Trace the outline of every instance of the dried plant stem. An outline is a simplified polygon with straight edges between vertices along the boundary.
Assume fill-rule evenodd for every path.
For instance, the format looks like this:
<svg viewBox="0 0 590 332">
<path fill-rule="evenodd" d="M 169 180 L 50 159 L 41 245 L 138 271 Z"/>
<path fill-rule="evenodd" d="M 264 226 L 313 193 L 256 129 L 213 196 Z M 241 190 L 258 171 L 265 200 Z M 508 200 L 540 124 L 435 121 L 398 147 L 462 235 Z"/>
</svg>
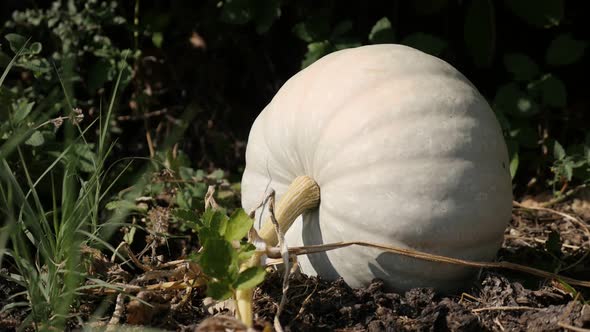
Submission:
<svg viewBox="0 0 590 332">
<path fill-rule="evenodd" d="M 423 260 L 477 268 L 487 268 L 506 269 L 530 274 L 539 277 L 550 279 L 558 279 L 572 285 L 590 288 L 590 281 L 579 280 L 519 264 L 501 261 L 499 262 L 478 262 L 443 256 L 427 253 L 405 248 L 401 248 L 382 244 L 378 244 L 360 241 L 352 241 L 350 242 L 341 242 L 328 244 L 289 248 L 289 253 L 297 255 L 302 255 L 328 251 L 355 245 L 374 248 L 393 253 L 405 256 Z M 280 254 L 275 250 L 271 250 L 268 257 L 280 258 Z"/>
</svg>

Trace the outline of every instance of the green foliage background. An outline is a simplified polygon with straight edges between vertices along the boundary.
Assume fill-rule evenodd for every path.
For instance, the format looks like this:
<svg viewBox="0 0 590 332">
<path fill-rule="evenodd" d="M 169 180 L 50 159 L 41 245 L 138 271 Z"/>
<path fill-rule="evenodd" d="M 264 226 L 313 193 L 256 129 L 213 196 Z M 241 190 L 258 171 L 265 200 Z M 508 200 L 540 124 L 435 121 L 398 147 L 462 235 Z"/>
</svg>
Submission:
<svg viewBox="0 0 590 332">
<path fill-rule="evenodd" d="M 517 194 L 550 186 L 557 192 L 562 191 L 571 183 L 587 182 L 590 177 L 590 124 L 587 72 L 588 30 L 581 3 L 558 0 L 527 0 L 517 1 L 467 0 L 366 1 L 362 2 L 269 0 L 177 1 L 141 0 L 133 1 L 58 0 L 45 2 L 11 1 L 2 2 L 0 17 L 5 18 L 0 64 L 5 65 L 24 38 L 31 38 L 30 52 L 17 63 L 21 70 L 11 73 L 1 92 L 0 123 L 6 125 L 8 117 L 25 127 L 30 114 L 58 113 L 67 105 L 57 93 L 61 88 L 57 73 L 61 75 L 73 104 L 87 112 L 87 122 L 96 117 L 118 71 L 125 70 L 122 81 L 123 93 L 118 100 L 111 134 L 119 139 L 113 157 L 147 155 L 151 152 L 145 133 L 150 133 L 155 149 L 164 150 L 176 144 L 192 162 L 192 166 L 212 170 L 219 166 L 239 178 L 248 131 L 256 116 L 289 77 L 322 56 L 339 49 L 374 43 L 399 43 L 412 46 L 444 59 L 456 67 L 476 85 L 492 105 L 502 126 L 508 143 Z M 44 157 L 67 133 L 46 128 L 34 132 L 27 142 L 36 165 L 43 165 Z M 80 146 L 77 150 L 83 172 L 91 151 Z"/>
</svg>

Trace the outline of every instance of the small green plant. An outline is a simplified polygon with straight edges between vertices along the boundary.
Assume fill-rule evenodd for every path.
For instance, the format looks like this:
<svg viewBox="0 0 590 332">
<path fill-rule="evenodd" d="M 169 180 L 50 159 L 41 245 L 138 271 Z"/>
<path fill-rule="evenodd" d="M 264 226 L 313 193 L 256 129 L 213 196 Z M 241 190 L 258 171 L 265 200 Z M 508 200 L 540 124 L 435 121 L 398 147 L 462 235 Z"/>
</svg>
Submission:
<svg viewBox="0 0 590 332">
<path fill-rule="evenodd" d="M 207 295 L 219 300 L 235 297 L 236 290 L 252 289 L 264 280 L 265 270 L 259 266 L 251 267 L 241 270 L 242 266 L 254 255 L 256 248 L 245 239 L 253 225 L 253 221 L 241 208 L 235 211 L 228 217 L 222 210 L 209 208 L 198 218 L 196 214 L 190 210 L 180 209 L 174 211 L 175 216 L 191 225 L 198 234 L 202 248 L 196 256 L 196 260 L 205 274 L 211 278 L 207 285 Z"/>
</svg>

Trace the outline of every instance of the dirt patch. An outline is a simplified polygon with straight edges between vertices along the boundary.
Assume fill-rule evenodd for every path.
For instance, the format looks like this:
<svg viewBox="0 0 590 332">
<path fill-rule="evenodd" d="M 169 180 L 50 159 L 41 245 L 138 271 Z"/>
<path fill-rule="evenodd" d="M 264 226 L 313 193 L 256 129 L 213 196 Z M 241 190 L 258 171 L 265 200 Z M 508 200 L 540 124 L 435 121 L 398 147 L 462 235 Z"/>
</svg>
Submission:
<svg viewBox="0 0 590 332">
<path fill-rule="evenodd" d="M 588 290 L 573 287 L 555 280 L 543 280 L 521 273 L 499 270 L 483 270 L 462 293 L 444 296 L 431 289 L 413 289 L 403 294 L 386 292 L 380 280 L 375 280 L 367 287 L 356 289 L 349 288 L 342 280 L 328 281 L 299 274 L 291 276 L 287 304 L 279 319 L 285 331 L 552 331 L 590 328 L 590 305 L 586 301 L 590 295 Z M 588 219 L 583 215 L 577 215 L 571 203 L 565 202 L 554 209 L 582 219 L 581 223 L 572 222 L 571 218 L 548 211 L 515 209 L 498 259 L 556 272 L 578 279 L 587 279 L 590 274 L 590 260 L 588 256 Z M 135 293 L 140 300 L 125 298 L 119 324 L 154 327 L 165 330 L 188 331 L 245 331 L 242 325 L 231 318 L 231 306 L 212 306 L 202 286 L 195 286 L 190 294 L 183 290 L 171 288 Z M 269 331 L 282 295 L 282 275 L 274 270 L 256 291 L 254 305 L 256 329 Z M 94 320 L 96 326 L 104 326 L 116 311 L 116 293 L 108 296 L 89 295 L 82 298 L 81 304 L 73 311 L 85 321 Z M 100 252 L 92 251 L 88 254 L 99 257 L 89 269 L 108 282 L 132 283 L 145 273 L 139 269 L 111 263 Z M 156 238 L 143 244 L 151 244 L 152 253 L 162 264 L 181 257 L 199 247 L 197 239 L 185 237 L 178 239 L 168 239 L 165 245 Z M 14 331 L 26 317 L 26 311 L 10 310 L 0 314 L 0 330 Z M 15 300 L 9 297 L 23 289 L 4 278 L 0 278 L 0 306 Z M 145 284 L 140 280 L 134 284 L 143 285 L 181 279 L 195 267 L 169 267 L 166 279 L 154 279 Z M 169 232 L 180 232 L 172 224 Z M 73 320 L 72 330 L 80 326 Z M 97 308 L 102 308 L 102 312 L 97 315 Z M 198 325 L 209 318 L 206 324 Z"/>
</svg>

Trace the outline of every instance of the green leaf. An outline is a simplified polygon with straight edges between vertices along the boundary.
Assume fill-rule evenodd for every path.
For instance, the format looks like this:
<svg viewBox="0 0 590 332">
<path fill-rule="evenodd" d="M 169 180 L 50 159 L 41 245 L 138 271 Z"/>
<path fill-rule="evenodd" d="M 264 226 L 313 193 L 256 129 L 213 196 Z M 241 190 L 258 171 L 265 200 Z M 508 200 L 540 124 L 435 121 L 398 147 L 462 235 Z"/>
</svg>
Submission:
<svg viewBox="0 0 590 332">
<path fill-rule="evenodd" d="M 226 282 L 215 281 L 211 281 L 207 283 L 207 288 L 206 292 L 207 296 L 217 300 L 226 300 L 232 296 L 232 289 L 230 284 Z"/>
<path fill-rule="evenodd" d="M 276 19 L 281 16 L 281 8 L 282 0 L 257 0 L 253 1 L 252 5 L 254 9 L 254 20 L 256 23 L 256 29 L 259 34 L 267 32 L 270 28 Z"/>
<path fill-rule="evenodd" d="M 552 107 L 561 108 L 565 108 L 567 104 L 567 90 L 563 82 L 563 81 L 552 75 L 550 75 L 542 81 L 541 85 L 542 97 L 542 101 L 544 105 Z"/>
<path fill-rule="evenodd" d="M 29 47 L 29 51 L 33 54 L 39 54 L 41 52 L 42 48 L 42 47 L 41 43 L 37 42 L 33 42 Z"/>
<path fill-rule="evenodd" d="M 27 116 L 29 115 L 33 108 L 35 104 L 35 102 L 29 102 L 28 103 L 26 99 L 19 99 L 18 101 L 13 104 L 13 116 L 12 120 L 14 121 L 14 124 L 19 124 L 26 119 Z"/>
<path fill-rule="evenodd" d="M 572 162 L 566 162 L 563 166 L 565 175 L 568 181 L 571 181 L 573 175 L 573 171 L 574 165 Z"/>
<path fill-rule="evenodd" d="M 495 110 L 523 118 L 527 118 L 539 112 L 539 109 L 536 103 L 529 94 L 522 91 L 516 83 L 510 83 L 500 87 L 495 96 L 493 104 Z"/>
<path fill-rule="evenodd" d="M 116 201 L 112 201 L 106 204 L 105 207 L 108 210 L 121 210 L 134 211 L 142 213 L 146 213 L 147 212 L 147 208 L 143 208 L 139 206 L 133 202 L 126 200 L 118 200 Z"/>
<path fill-rule="evenodd" d="M 136 232 L 137 228 L 133 226 L 132 226 L 127 233 L 124 234 L 123 239 L 127 244 L 132 244 L 134 239 L 134 236 Z"/>
<path fill-rule="evenodd" d="M 228 241 L 239 240 L 246 236 L 253 225 L 253 220 L 245 213 L 243 209 L 237 209 L 230 217 L 226 228 L 224 236 Z"/>
<path fill-rule="evenodd" d="M 511 139 L 507 139 L 506 143 L 507 143 L 508 150 L 510 158 L 509 170 L 510 172 L 511 177 L 513 180 L 517 172 L 519 165 L 519 146 L 517 142 L 515 140 Z"/>
<path fill-rule="evenodd" d="M 238 258 L 239 262 L 243 262 L 251 258 L 254 254 L 256 250 L 256 247 L 251 243 L 245 242 L 247 243 L 242 243 L 239 249 L 238 254 Z"/>
<path fill-rule="evenodd" d="M 515 176 L 519 166 L 519 155 L 517 152 L 513 154 L 510 160 L 510 164 L 509 166 L 511 178 L 514 179 Z"/>
<path fill-rule="evenodd" d="M 554 39 L 550 44 L 546 54 L 546 61 L 548 64 L 557 66 L 573 64 L 582 58 L 588 43 L 584 41 L 574 39 L 571 34 L 561 34 Z"/>
<path fill-rule="evenodd" d="M 515 81 L 529 81 L 533 79 L 539 75 L 539 67 L 531 58 L 524 54 L 518 53 L 509 53 L 504 56 L 504 64 L 508 72 L 510 72 L 514 77 Z"/>
<path fill-rule="evenodd" d="M 206 227 L 211 231 L 219 235 L 220 237 L 224 235 L 227 227 L 228 221 L 228 217 L 219 210 L 207 209 L 203 214 L 201 218 L 202 224 Z"/>
<path fill-rule="evenodd" d="M 554 158 L 557 160 L 561 160 L 565 158 L 566 157 L 566 153 L 562 145 L 556 140 L 554 140 L 553 143 L 553 147 L 552 149 Z"/>
<path fill-rule="evenodd" d="M 352 30 L 353 26 L 353 25 L 352 21 L 348 20 L 343 20 L 338 23 L 333 29 L 331 35 L 331 39 L 336 38 L 341 36 L 347 33 Z"/>
<path fill-rule="evenodd" d="M 437 13 L 448 6 L 449 0 L 414 0 L 410 2 L 413 5 L 414 9 L 418 15 L 432 15 Z"/>
<path fill-rule="evenodd" d="M 253 15 L 252 4 L 250 0 L 225 0 L 223 4 L 220 20 L 223 22 L 233 24 L 243 24 L 247 23 L 252 19 Z"/>
<path fill-rule="evenodd" d="M 321 40 L 328 39 L 330 34 L 330 27 L 329 22 L 327 18 L 320 15 L 314 16 L 306 20 L 295 25 L 292 30 L 295 35 L 300 39 L 308 43 L 310 43 Z"/>
<path fill-rule="evenodd" d="M 529 24 L 539 28 L 545 28 L 558 25 L 562 19 L 564 13 L 563 0 L 505 0 L 505 3 L 512 12 L 514 14 Z"/>
<path fill-rule="evenodd" d="M 95 162 L 97 159 L 96 153 L 93 149 L 93 144 L 86 144 L 80 143 L 82 144 L 75 144 L 72 148 L 78 169 L 84 172 L 91 173 L 96 170 L 96 166 Z"/>
<path fill-rule="evenodd" d="M 234 284 L 234 288 L 239 290 L 246 289 L 251 289 L 255 287 L 264 281 L 265 274 L 265 270 L 259 266 L 251 267 L 241 272 L 238 277 Z"/>
<path fill-rule="evenodd" d="M 392 43 L 395 39 L 395 33 L 393 29 L 390 21 L 386 16 L 377 21 L 374 26 L 373 26 L 369 35 L 369 41 L 373 44 Z"/>
<path fill-rule="evenodd" d="M 403 39 L 401 43 L 408 46 L 413 47 L 431 55 L 438 56 L 447 48 L 447 42 L 435 36 L 421 32 L 417 32 L 410 35 Z"/>
<path fill-rule="evenodd" d="M 518 144 L 524 147 L 531 148 L 536 148 L 538 145 L 538 135 L 537 133 L 530 124 L 529 121 L 524 120 L 512 119 L 514 129 L 510 131 L 510 137 L 516 140 Z"/>
<path fill-rule="evenodd" d="M 317 60 L 327 54 L 333 51 L 334 49 L 333 45 L 327 41 L 320 42 L 314 42 L 307 45 L 308 50 L 302 63 L 302 69 L 310 65 Z"/>
<path fill-rule="evenodd" d="M 465 19 L 464 30 L 464 40 L 468 50 L 476 65 L 480 67 L 488 67 L 491 63 L 493 58 L 495 46 L 495 19 L 493 3 L 489 0 L 472 0 L 467 10 Z"/>
<path fill-rule="evenodd" d="M 163 43 L 164 39 L 163 33 L 159 32 L 154 32 L 152 35 L 152 42 L 155 47 L 160 48 L 161 48 Z"/>
<path fill-rule="evenodd" d="M 44 144 L 45 140 L 42 133 L 41 132 L 37 130 L 38 131 L 34 131 L 32 135 L 25 141 L 25 144 L 31 146 L 36 147 L 40 146 Z"/>
<path fill-rule="evenodd" d="M 217 180 L 221 180 L 223 179 L 225 174 L 223 170 L 219 169 L 217 169 L 208 175 L 208 179 L 209 178 Z"/>
<path fill-rule="evenodd" d="M 21 61 L 17 63 L 17 66 L 26 69 L 33 71 L 36 77 L 39 77 L 41 74 L 49 72 L 51 69 L 51 67 L 49 63 L 46 59 L 40 59 L 34 58 L 36 59 L 30 59 L 25 61 Z"/>
<path fill-rule="evenodd" d="M 195 175 L 195 173 L 194 169 L 187 167 L 182 166 L 180 167 L 179 168 L 179 175 L 181 179 L 186 181 L 188 180 L 192 180 Z"/>
<path fill-rule="evenodd" d="M 9 43 L 10 48 L 14 53 L 18 53 L 24 46 L 26 42 L 26 38 L 18 34 L 12 33 L 10 33 L 5 36 L 5 38 Z"/>
<path fill-rule="evenodd" d="M 172 210 L 172 215 L 178 219 L 185 221 L 194 223 L 198 221 L 199 221 L 199 215 L 194 211 L 189 209 L 185 209 L 177 208 Z"/>
<path fill-rule="evenodd" d="M 94 93 L 99 89 L 103 87 L 106 82 L 110 81 L 114 78 L 116 74 L 116 70 L 113 63 L 106 59 L 100 58 L 98 60 L 93 62 L 89 69 L 88 76 L 87 84 L 87 88 L 89 92 Z"/>
<path fill-rule="evenodd" d="M 203 249 L 200 256 L 199 262 L 205 274 L 211 277 L 219 279 L 230 278 L 238 272 L 238 266 L 237 251 L 233 248 L 231 243 L 221 238 L 207 238 L 203 244 Z"/>
</svg>

